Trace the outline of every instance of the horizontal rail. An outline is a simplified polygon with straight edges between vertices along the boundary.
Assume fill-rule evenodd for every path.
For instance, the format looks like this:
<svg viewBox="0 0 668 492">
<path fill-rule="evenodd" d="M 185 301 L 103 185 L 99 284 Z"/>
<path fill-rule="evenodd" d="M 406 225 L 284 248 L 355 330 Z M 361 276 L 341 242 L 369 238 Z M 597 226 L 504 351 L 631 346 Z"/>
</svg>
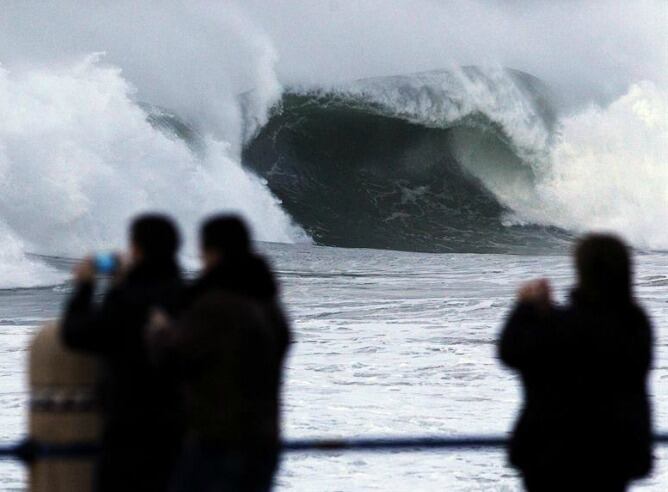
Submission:
<svg viewBox="0 0 668 492">
<path fill-rule="evenodd" d="M 507 443 L 507 438 L 499 436 L 464 436 L 462 437 L 404 437 L 329 439 L 300 439 L 288 441 L 283 444 L 283 450 L 295 452 L 313 451 L 350 450 L 361 451 L 400 450 L 421 450 L 441 448 L 446 449 L 461 449 L 494 448 L 504 447 Z"/>
<path fill-rule="evenodd" d="M 377 451 L 423 451 L 436 449 L 455 450 L 467 450 L 471 451 L 502 448 L 506 446 L 508 442 L 507 438 L 502 436 L 472 436 L 450 437 L 393 437 L 371 438 L 329 439 L 297 439 L 285 441 L 282 447 L 285 452 Z M 79 459 L 91 457 L 98 451 L 99 447 L 94 444 L 79 443 L 63 444 L 51 444 L 34 442 L 27 440 L 22 442 L 0 446 L 0 460 L 9 460 L 30 461 L 38 459 Z M 657 445 L 668 445 L 668 432 L 655 435 L 654 441 Z"/>
</svg>

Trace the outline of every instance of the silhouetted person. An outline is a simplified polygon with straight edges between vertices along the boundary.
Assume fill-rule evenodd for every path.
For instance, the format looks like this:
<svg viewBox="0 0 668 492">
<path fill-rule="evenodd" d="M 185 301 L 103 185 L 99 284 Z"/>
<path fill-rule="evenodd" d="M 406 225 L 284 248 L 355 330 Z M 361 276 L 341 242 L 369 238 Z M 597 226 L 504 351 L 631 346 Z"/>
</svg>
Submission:
<svg viewBox="0 0 668 492">
<path fill-rule="evenodd" d="M 524 390 L 524 404 L 512 436 L 509 452 L 511 464 L 521 471 L 527 491 L 624 491 L 631 480 L 647 475 L 652 467 L 650 409 L 647 392 L 647 378 L 652 361 L 652 333 L 648 318 L 632 298 L 630 257 L 626 246 L 616 237 L 605 235 L 589 235 L 578 244 L 575 253 L 578 281 L 568 305 L 559 308 L 552 304 L 549 284 L 544 280 L 531 282 L 520 289 L 518 302 L 507 320 L 500 340 L 499 353 L 501 360 L 520 374 Z"/>
<path fill-rule="evenodd" d="M 229 491 L 257 492 L 270 490 L 278 462 L 280 438 L 280 390 L 283 361 L 290 341 L 289 329 L 278 301 L 276 281 L 266 263 L 252 251 L 249 235 L 244 223 L 235 217 L 221 216 L 208 220 L 202 228 L 201 245 L 204 270 L 189 292 L 189 306 L 166 338 L 156 326 L 153 338 L 157 353 L 163 365 L 170 366 L 183 378 L 188 412 L 185 451 L 177 472 L 175 489 L 180 492 Z"/>
<path fill-rule="evenodd" d="M 179 245 L 178 232 L 170 219 L 159 215 L 146 215 L 135 219 L 130 228 L 130 264 L 126 272 L 119 274 L 98 306 L 93 299 L 96 272 L 93 259 L 87 259 L 76 268 L 75 290 L 67 306 L 62 327 L 62 339 L 71 348 L 99 355 L 102 361 L 103 379 L 101 386 L 104 420 L 102 450 L 99 458 L 95 489 L 99 491 L 121 492 L 134 491 L 166 491 L 179 452 L 183 430 L 182 400 L 175 382 L 156 369 L 150 362 L 145 341 L 145 330 L 151 311 L 157 307 L 175 314 L 183 295 L 183 286 L 176 256 Z"/>
</svg>

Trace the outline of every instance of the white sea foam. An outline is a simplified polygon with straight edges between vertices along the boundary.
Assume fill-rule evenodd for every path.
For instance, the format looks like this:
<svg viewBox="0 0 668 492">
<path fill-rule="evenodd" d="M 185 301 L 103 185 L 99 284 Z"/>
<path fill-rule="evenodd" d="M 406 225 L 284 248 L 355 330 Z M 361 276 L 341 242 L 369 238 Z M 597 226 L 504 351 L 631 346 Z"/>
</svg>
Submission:
<svg viewBox="0 0 668 492">
<path fill-rule="evenodd" d="M 556 226 L 578 233 L 593 230 L 611 231 L 621 235 L 642 249 L 668 250 L 668 231 L 664 226 L 668 221 L 668 93 L 653 82 L 645 81 L 631 85 L 628 92 L 607 106 L 591 105 L 572 115 L 564 117 L 559 121 L 553 137 L 535 157 L 526 159 L 524 168 L 505 162 L 503 156 L 486 153 L 482 142 L 462 141 L 459 149 L 460 159 L 512 212 L 508 218 L 508 224 L 533 223 Z M 525 127 L 506 125 L 505 129 L 512 138 L 525 135 Z"/>
<path fill-rule="evenodd" d="M 531 210 L 520 210 L 524 216 L 536 221 L 553 224 L 577 231 L 596 229 L 612 230 L 627 237 L 639 247 L 666 250 L 668 246 L 668 123 L 668 93 L 651 82 L 642 82 L 632 86 L 626 94 L 605 108 L 594 106 L 563 120 L 557 141 L 551 151 L 550 166 L 544 174 L 540 175 L 536 186 L 540 201 L 539 206 Z"/>
<path fill-rule="evenodd" d="M 0 220 L 0 290 L 4 289 L 27 288 L 48 285 L 54 285 L 63 281 L 64 277 L 63 273 L 29 257 L 25 253 L 25 246 L 22 241 L 13 235 L 6 226 Z"/>
<path fill-rule="evenodd" d="M 501 124 L 508 136 L 521 147 L 532 142 L 537 145 L 535 152 L 518 152 L 525 162 L 520 167 L 496 148 L 487 149 L 485 140 L 472 138 L 465 133 L 456 137 L 455 146 L 459 161 L 479 178 L 486 187 L 512 212 L 508 217 L 508 224 L 529 223 L 556 226 L 578 233 L 593 230 L 604 230 L 619 233 L 639 248 L 668 250 L 668 231 L 664 226 L 668 221 L 668 92 L 650 80 L 632 85 L 626 93 L 608 105 L 602 106 L 593 104 L 559 120 L 551 138 L 528 139 L 532 114 L 521 104 L 503 108 L 511 114 L 503 116 L 493 112 L 486 113 Z M 545 134 L 541 128 L 536 134 Z"/>
<path fill-rule="evenodd" d="M 190 233 L 204 214 L 222 210 L 239 212 L 249 220 L 260 240 L 290 242 L 303 237 L 261 180 L 243 170 L 229 143 L 206 135 L 203 155 L 194 154 L 183 141 L 168 136 L 148 123 L 144 111 L 133 99 L 133 89 L 116 67 L 103 63 L 96 54 L 77 63 L 57 68 L 40 67 L 14 71 L 0 70 L 0 215 L 5 229 L 0 239 L 0 251 L 15 251 L 2 259 L 4 269 L 20 268 L 9 258 L 18 257 L 16 251 L 79 257 L 87 250 L 122 246 L 128 219 L 139 211 L 154 210 L 170 212 Z"/>
</svg>

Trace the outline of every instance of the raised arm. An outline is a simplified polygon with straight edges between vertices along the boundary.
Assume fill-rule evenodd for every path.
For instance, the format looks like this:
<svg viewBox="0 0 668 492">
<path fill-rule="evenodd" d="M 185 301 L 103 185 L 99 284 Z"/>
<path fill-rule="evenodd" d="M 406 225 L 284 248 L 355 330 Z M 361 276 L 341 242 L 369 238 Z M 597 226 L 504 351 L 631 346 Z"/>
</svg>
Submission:
<svg viewBox="0 0 668 492">
<path fill-rule="evenodd" d="M 498 346 L 498 357 L 508 366 L 520 369 L 535 357 L 539 357 L 543 346 L 548 342 L 551 325 L 551 319 L 553 313 L 550 284 L 545 280 L 537 280 L 524 285 L 518 290 L 517 302 L 507 319 L 502 331 Z"/>
<path fill-rule="evenodd" d="M 91 260 L 85 260 L 75 269 L 75 280 L 76 284 L 74 292 L 66 306 L 61 326 L 61 336 L 65 345 L 73 349 L 94 353 L 104 353 L 111 349 L 111 335 L 113 330 L 119 324 L 118 313 L 122 312 L 121 306 L 122 302 L 120 292 L 113 288 L 105 297 L 101 306 L 96 306 L 93 301 L 93 295 L 95 287 L 95 273 Z"/>
</svg>

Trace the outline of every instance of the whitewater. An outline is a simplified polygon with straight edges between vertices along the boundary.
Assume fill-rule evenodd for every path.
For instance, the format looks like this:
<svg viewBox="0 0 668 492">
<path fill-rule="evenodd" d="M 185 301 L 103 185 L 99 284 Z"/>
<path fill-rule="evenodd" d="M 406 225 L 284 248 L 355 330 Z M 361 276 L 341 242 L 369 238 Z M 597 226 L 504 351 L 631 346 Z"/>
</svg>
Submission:
<svg viewBox="0 0 668 492">
<path fill-rule="evenodd" d="M 495 343 L 504 315 L 511 305 L 516 284 L 528 278 L 547 275 L 555 284 L 559 300 L 564 300 L 573 281 L 571 259 L 563 255 L 539 256 L 463 254 L 434 254 L 331 248 L 308 245 L 265 245 L 261 248 L 276 267 L 283 286 L 283 298 L 294 325 L 296 342 L 289 355 L 284 393 L 284 421 L 286 438 L 319 437 L 502 434 L 509 431 L 520 403 L 520 382 L 500 365 L 495 356 Z M 515 472 L 506 466 L 504 452 L 415 452 L 306 454 L 284 455 L 277 490 L 294 491 L 515 491 L 521 489 Z M 53 288 L 8 290 L 0 294 L 0 439 L 5 442 L 23 436 L 26 417 L 26 347 L 38 324 L 57 315 L 71 287 L 66 284 Z M 668 274 L 668 255 L 646 254 L 637 257 L 636 291 L 643 306 L 651 313 L 656 331 L 656 358 L 650 388 L 654 406 L 655 425 L 662 429 L 668 428 Z M 631 490 L 663 491 L 668 480 L 668 453 L 661 447 L 654 475 Z M 24 469 L 0 462 L 0 490 L 23 490 Z M 51 260 L 54 266 L 65 271 L 72 262 Z"/>
<path fill-rule="evenodd" d="M 45 320 L 56 318 L 70 290 L 69 271 L 74 261 L 89 252 L 124 248 L 127 221 L 140 211 L 163 211 L 175 217 L 187 238 L 182 260 L 192 273 L 197 268 L 195 230 L 203 215 L 221 211 L 242 214 L 280 275 L 297 340 L 289 361 L 284 410 L 287 437 L 417 434 L 500 433 L 509 430 L 519 403 L 518 382 L 495 361 L 494 341 L 518 283 L 535 276 L 553 277 L 563 300 L 573 279 L 568 255 L 575 237 L 590 230 L 616 232 L 634 246 L 638 262 L 637 294 L 656 324 L 657 358 L 651 382 L 657 428 L 668 429 L 667 373 L 668 223 L 668 60 L 666 55 L 668 7 L 659 1 L 577 3 L 407 0 L 244 2 L 115 2 L 102 8 L 69 0 L 7 3 L 0 16 L 0 439 L 8 442 L 24 434 L 26 413 L 25 356 L 30 338 Z M 428 453 L 296 455 L 285 458 L 279 479 L 280 490 L 518 490 L 518 481 L 500 453 Z M 23 490 L 26 478 L 21 468 L 0 463 L 0 490 Z M 656 471 L 638 490 L 662 490 L 668 482 L 668 455 L 661 449 Z"/>
</svg>

